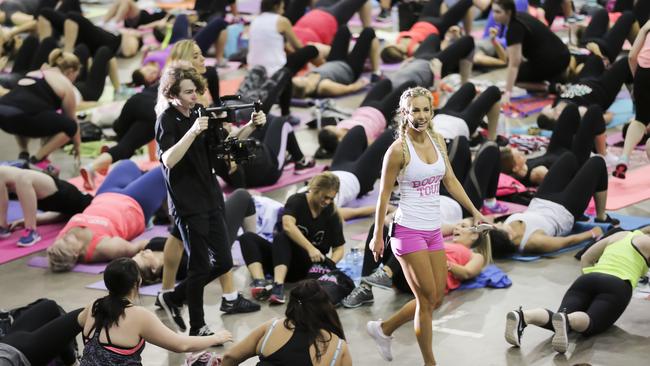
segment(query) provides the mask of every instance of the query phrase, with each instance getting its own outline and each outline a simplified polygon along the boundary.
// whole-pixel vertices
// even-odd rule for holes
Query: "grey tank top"
[[[408,81],[414,81],[417,85],[424,86],[428,86],[433,85],[433,75],[430,66],[430,60],[414,59],[413,60],[401,68],[395,73],[389,77],[393,86],[397,87]]]
[[[311,73],[316,73],[321,76],[321,80],[328,79],[338,83],[347,85],[351,84],[355,81],[355,77],[354,73],[352,69],[346,62],[342,61],[329,61],[311,71]]]

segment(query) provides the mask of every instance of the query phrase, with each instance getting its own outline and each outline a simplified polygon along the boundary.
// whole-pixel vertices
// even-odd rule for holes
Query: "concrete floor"
[[[650,321],[647,315],[650,302],[634,298],[626,311],[613,328],[598,336],[587,339],[572,337],[570,348],[566,355],[558,355],[550,347],[551,333],[542,329],[527,328],[521,349],[509,347],[503,337],[506,312],[521,305],[525,308],[540,307],[556,309],[566,289],[580,273],[579,264],[569,253],[554,259],[546,259],[531,263],[505,261],[497,263],[511,278],[513,286],[507,289],[481,289],[453,292],[446,297],[443,306],[435,312],[434,352],[440,365],[569,365],[583,364],[598,365],[649,365]],[[42,269],[27,267],[29,256],[0,266],[0,308],[10,308],[22,305],[42,296],[57,300],[67,311],[84,306],[105,293],[84,288],[87,284],[100,280],[102,276],[76,273],[54,274]],[[339,315],[344,326],[355,366],[387,364],[377,353],[374,343],[366,334],[365,325],[367,321],[387,317],[410,299],[406,295],[375,289],[375,304],[354,310],[340,308]],[[241,339],[260,323],[283,315],[284,307],[270,307],[264,304],[261,311],[253,314],[222,316],[218,309],[221,290],[217,284],[211,284],[206,288],[205,297],[206,320],[213,329],[226,328],[233,333],[236,340]],[[395,365],[421,365],[421,357],[410,322],[394,334],[393,351]],[[180,365],[184,357],[148,344],[143,354],[144,365]],[[12,137],[0,131],[0,160],[14,159],[18,153]],[[318,146],[315,131],[297,130],[299,142],[307,154],[312,154]],[[57,152],[51,159],[62,167],[61,177],[67,178],[76,175],[70,156]],[[346,238],[367,231],[372,221],[368,219],[344,226]],[[244,267],[235,271],[237,287],[247,295],[250,278]],[[650,205],[646,202],[621,211],[622,213],[646,216],[650,215]],[[336,101],[340,107],[351,108],[357,107],[363,96],[357,95]],[[122,78],[127,81],[135,63],[131,61],[120,61]],[[281,202],[298,187],[293,186],[268,195]],[[154,311],[154,298],[145,296],[140,299],[142,305]],[[500,79],[501,71],[480,76],[490,80]],[[530,121],[507,120],[511,124],[529,123]],[[345,246],[364,245],[350,240]],[[258,360],[251,359],[243,365],[254,365]],[[163,313],[157,312],[169,324]],[[225,348],[216,348],[217,353]]]

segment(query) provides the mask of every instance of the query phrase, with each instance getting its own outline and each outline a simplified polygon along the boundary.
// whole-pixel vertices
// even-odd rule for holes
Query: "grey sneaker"
[[[568,321],[567,314],[562,311],[555,313],[552,317],[552,325],[554,329],[555,333],[552,339],[552,348],[557,352],[563,354],[567,351],[568,347]]]
[[[388,276],[388,274],[380,267],[375,270],[371,275],[362,277],[360,282],[368,285],[373,286],[384,289],[389,290],[391,289],[393,284],[392,282],[392,278]]]
[[[342,305],[346,308],[356,308],[361,306],[365,304],[369,304],[374,302],[372,290],[368,285],[362,284],[354,289],[351,293],[342,300]]]

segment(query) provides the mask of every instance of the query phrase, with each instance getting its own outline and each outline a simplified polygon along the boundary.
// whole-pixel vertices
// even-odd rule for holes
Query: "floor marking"
[[[478,333],[466,331],[454,329],[442,327],[434,326],[432,331],[443,333],[454,335],[469,337],[478,339],[483,337],[484,335],[480,333]]]

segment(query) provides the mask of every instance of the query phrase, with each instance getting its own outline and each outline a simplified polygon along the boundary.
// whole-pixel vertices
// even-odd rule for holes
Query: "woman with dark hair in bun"
[[[260,361],[259,365],[329,365],[342,366],[353,365],[339,317],[327,294],[316,280],[306,280],[301,282],[291,291],[284,319],[274,319],[266,322],[255,329],[245,338],[229,349],[223,357],[222,366],[237,365],[253,356],[259,356]]]

